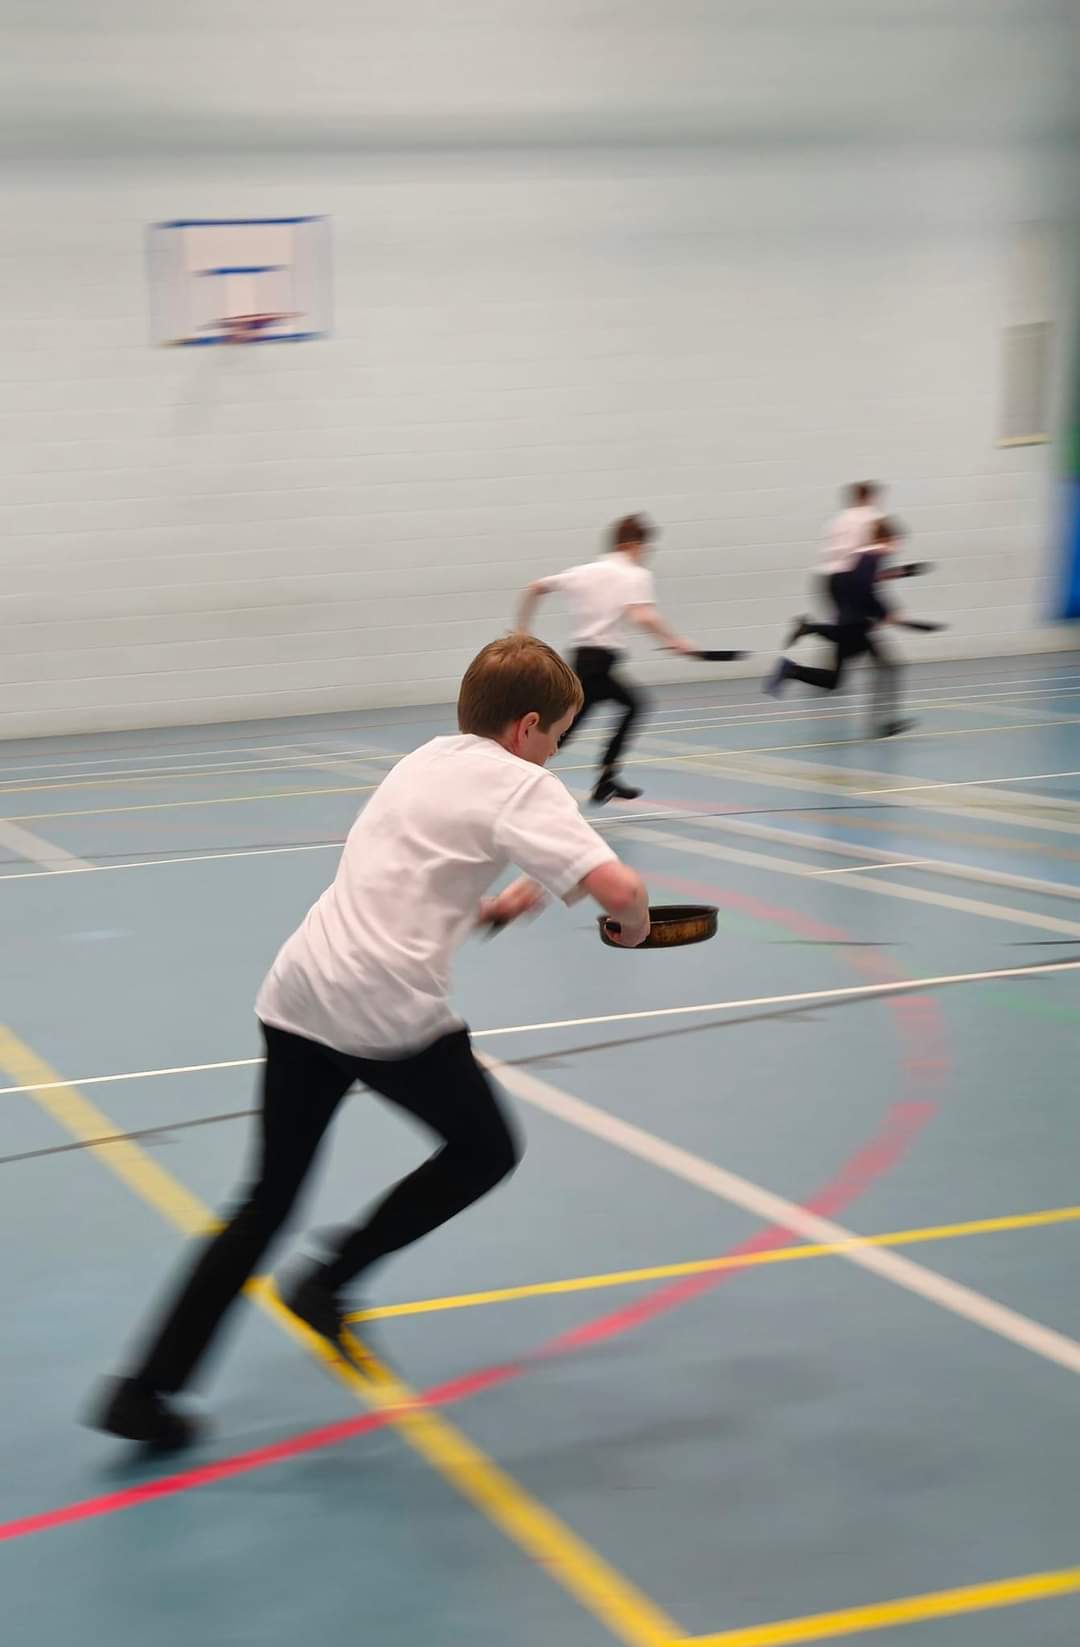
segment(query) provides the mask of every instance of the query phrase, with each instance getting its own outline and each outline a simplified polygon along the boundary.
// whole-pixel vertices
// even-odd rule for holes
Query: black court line
[[[639,1035],[578,1044],[550,1051],[500,1061],[510,1067],[525,1067],[555,1062],[577,1055],[613,1050],[700,1034],[717,1029],[741,1027],[751,1024],[782,1020],[811,1022],[819,1012],[876,1003],[879,997],[857,996],[837,999],[798,1003],[766,1012],[753,1013],[645,1032]],[[252,1117],[259,1113],[257,1106],[242,1110],[198,1117],[93,1139],[67,1143],[0,1157],[0,1166],[138,1139],[167,1141],[164,1135],[176,1131]],[[1015,976],[1036,976],[1061,962],[1035,962]],[[913,979],[910,993],[918,993],[919,980]],[[1080,962],[1079,953],[1070,959]]]
[[[577,1045],[550,1052],[499,1061],[513,1067],[522,1067],[589,1053],[701,1033],[707,1030],[783,1018],[808,1018],[819,1006],[858,1004],[850,1001],[811,1003],[769,1012],[651,1031],[637,1036]],[[166,1136],[169,1132],[253,1117],[259,1113],[258,1106],[232,1112],[227,1112],[156,1125],[151,1127],[0,1156],[0,1166],[94,1148],[125,1141],[144,1140],[167,1142]]]
[[[279,717],[272,721],[224,722],[220,728],[200,722],[140,731],[133,736],[122,734],[58,734],[10,740],[4,751],[68,757],[82,754],[88,742],[109,758],[130,753],[156,753],[167,759],[189,747],[188,739],[204,739],[211,732],[219,744],[226,746],[243,742],[252,749],[274,737],[293,744],[304,738],[318,738],[350,732],[377,732],[381,727],[423,725],[446,721],[446,730],[453,730],[454,712],[453,704],[432,704],[383,709],[328,711],[317,729],[311,726],[309,716]],[[711,677],[695,685],[690,681],[661,683],[664,703],[679,709],[683,693],[695,700],[686,707],[722,712],[735,706],[723,691],[748,691],[756,674],[723,680]],[[918,678],[933,671],[936,677],[925,684],[926,690],[970,687],[964,667],[981,660],[998,667],[1008,664],[1006,659],[943,660],[918,666]],[[1062,680],[1076,679],[1079,652],[1062,654],[1070,661],[1036,679],[1050,687]],[[992,686],[1008,687],[1019,670],[1033,665],[1027,654],[1013,672],[995,677]],[[720,688],[721,694],[715,702],[700,703],[702,697]],[[372,716],[368,719],[338,721],[337,716]],[[761,713],[766,717],[775,706],[762,702]],[[114,744],[104,741],[117,735],[121,740]],[[813,708],[814,699],[806,699],[808,708]],[[9,767],[0,763],[0,774]],[[297,727],[295,719],[306,723]]]
[[[206,843],[200,846],[172,846],[156,842],[150,847],[122,852],[81,851],[80,856],[88,863],[122,863],[128,860],[142,862],[147,852],[164,855],[177,861],[200,858],[219,853],[267,852],[295,847],[344,845],[346,837],[331,837],[231,843]],[[663,821],[673,824],[706,820],[787,814],[889,810],[901,812],[909,810],[894,803],[875,802],[859,804],[846,803],[797,806],[758,807],[726,811],[680,811],[663,814]],[[589,821],[606,827],[635,826],[644,820],[636,816],[620,817],[616,812],[601,816],[589,814]],[[58,812],[56,819],[61,822],[66,815]]]
[[[239,1111],[230,1112],[161,1124],[148,1128],[112,1134],[98,1138],[56,1145],[0,1157],[0,1165],[10,1164],[133,1140],[151,1140],[168,1141],[162,1135],[175,1131],[249,1117],[258,1113],[257,1109],[251,1108]]]

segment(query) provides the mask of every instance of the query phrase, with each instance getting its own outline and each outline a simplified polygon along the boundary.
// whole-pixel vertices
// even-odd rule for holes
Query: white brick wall
[[[518,590],[529,578],[590,555],[605,524],[628,508],[646,508],[665,528],[656,564],[663,607],[705,644],[773,650],[784,619],[803,602],[806,569],[839,483],[867,473],[892,481],[891,507],[913,528],[915,553],[939,563],[917,604],[955,624],[943,643],[913,643],[918,656],[990,653],[1047,646],[1053,547],[1052,452],[994,448],[1000,332],[1013,313],[1018,224],[1036,218],[1056,248],[1057,182],[1023,144],[940,148],[546,150],[185,163],[162,157],[100,173],[49,164],[6,185],[0,295],[0,736],[450,699],[468,656],[509,622]],[[325,344],[174,352],[149,348],[142,235],[147,222],[174,216],[329,212],[335,239],[336,330]],[[687,666],[644,657],[643,675],[687,679]],[[563,640],[562,618],[544,608],[545,634]]]

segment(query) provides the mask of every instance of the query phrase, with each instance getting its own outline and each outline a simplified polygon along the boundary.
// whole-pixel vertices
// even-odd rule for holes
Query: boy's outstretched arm
[[[655,606],[650,604],[641,604],[627,608],[625,615],[627,619],[656,637],[665,648],[684,655],[690,655],[696,650],[691,643],[673,631],[660,614]]]
[[[590,896],[619,926],[620,930],[610,934],[620,947],[636,947],[648,937],[650,929],[648,896],[644,882],[638,872],[618,860],[604,863],[587,875],[565,901],[569,903],[582,896]]]
[[[550,592],[550,585],[542,579],[530,583],[523,592],[518,609],[516,627],[519,632],[530,633],[533,614],[541,598]]]

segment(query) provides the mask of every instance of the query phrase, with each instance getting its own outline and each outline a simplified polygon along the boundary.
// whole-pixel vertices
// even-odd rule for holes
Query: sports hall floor
[[[722,911],[719,937],[700,948],[637,954],[605,949],[580,907],[466,947],[457,996],[528,1134],[527,1156],[511,1184],[380,1272],[358,1330],[373,1352],[361,1374],[334,1363],[259,1285],[205,1387],[214,1428],[192,1454],[148,1462],[77,1423],[96,1375],[114,1366],[189,1235],[225,1202],[244,1161],[257,1071],[252,995],[277,946],[329,879],[350,820],[394,757],[451,724],[451,710],[375,712],[4,745],[0,1190],[4,1214],[0,1597],[5,1647],[371,1642],[383,1647],[773,1646],[834,1639],[915,1647],[1075,1647],[1080,1638],[1080,1337],[1077,1053],[1080,1031],[1080,653],[923,667],[907,683],[919,729],[893,742],[863,742],[864,698],[764,700],[751,680],[665,689],[628,765],[646,796],[596,814],[660,901],[712,900]],[[358,1092],[341,1117],[300,1230],[349,1216],[428,1147],[404,1122]],[[587,788],[596,728],[556,761],[575,790]]]

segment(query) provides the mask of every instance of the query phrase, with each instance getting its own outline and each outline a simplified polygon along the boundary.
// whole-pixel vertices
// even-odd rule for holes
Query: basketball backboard
[[[298,342],[326,336],[330,328],[331,284],[329,220],[318,215],[277,218],[178,220],[151,225],[148,234],[148,260],[153,338],[156,343],[191,347],[236,342]]]

